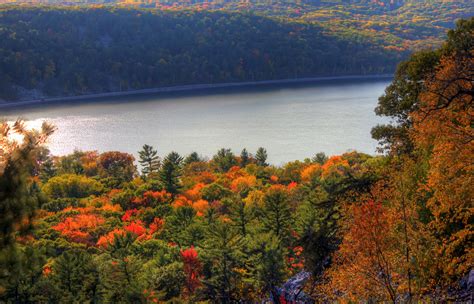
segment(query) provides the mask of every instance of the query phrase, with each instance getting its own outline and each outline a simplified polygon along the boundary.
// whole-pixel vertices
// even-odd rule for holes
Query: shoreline
[[[300,84],[334,80],[353,80],[376,79],[385,79],[392,78],[394,74],[376,74],[372,75],[358,75],[336,76],[329,76],[289,79],[272,80],[254,81],[207,84],[184,85],[155,88],[113,92],[89,94],[73,96],[57,97],[11,102],[0,102],[0,109],[11,109],[26,106],[31,106],[64,102],[85,101],[93,99],[104,99],[112,97],[122,97],[140,95],[147,95],[167,93],[185,92],[202,91],[207,90],[245,87],[256,87],[268,85],[289,84]]]

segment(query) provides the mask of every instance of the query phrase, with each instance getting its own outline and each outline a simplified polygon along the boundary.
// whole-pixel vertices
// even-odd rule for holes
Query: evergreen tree
[[[138,256],[134,255],[127,256],[117,259],[113,259],[108,255],[102,255],[99,263],[102,299],[102,303],[147,303],[144,293],[145,283],[141,278],[143,271],[143,262]]]
[[[66,302],[71,303],[76,301],[83,303],[88,301],[95,302],[99,299],[99,294],[98,290],[99,284],[99,276],[97,267],[91,255],[85,251],[81,250],[71,250],[65,252],[54,261],[51,279],[58,288],[60,293],[60,302]]]
[[[38,149],[54,131],[54,127],[44,123],[40,132],[26,130],[23,120],[19,120],[12,125],[5,122],[0,122],[0,267],[1,271],[0,280],[0,289],[8,298],[6,302],[28,302],[29,291],[25,291],[22,287],[31,288],[31,284],[23,285],[26,280],[33,281],[38,274],[38,258],[34,257],[37,253],[29,254],[28,250],[20,252],[15,243],[16,237],[24,235],[31,230],[33,217],[38,206],[43,201],[36,184],[31,182],[31,170],[34,166],[35,158],[38,154]],[[20,135],[21,141],[14,140]]]
[[[50,178],[56,175],[57,171],[51,155],[49,149],[43,147],[38,150],[35,156],[36,162],[33,174],[34,175],[39,177],[43,183],[47,182]]]
[[[233,222],[235,226],[243,238],[246,236],[248,231],[247,227],[252,219],[252,215],[250,209],[246,204],[240,197],[237,201],[232,204],[231,209],[231,214]]]
[[[324,152],[319,152],[312,158],[312,162],[317,163],[321,165],[323,165],[328,159],[328,158]]]
[[[139,162],[142,167],[142,174],[144,177],[148,177],[149,175],[155,173],[156,171],[157,173],[160,168],[160,159],[158,155],[157,154],[157,150],[153,149],[153,147],[146,144],[145,144],[142,149],[139,153]]]
[[[182,158],[177,152],[172,152],[164,158],[163,163],[159,172],[159,178],[165,190],[171,194],[176,195],[182,187],[180,177],[181,179],[182,171],[181,166]]]
[[[255,158],[258,166],[268,166],[268,164],[266,162],[268,156],[267,153],[266,149],[263,148],[263,147],[259,147],[255,155]]]
[[[0,229],[0,245],[2,249],[14,243],[14,239],[15,233],[27,231],[31,226],[31,220],[34,214],[36,208],[41,199],[38,192],[34,190],[33,186],[29,179],[34,158],[40,145],[53,133],[54,127],[44,123],[41,132],[27,131],[22,121],[18,121],[11,127],[6,123],[0,123]],[[15,133],[23,137],[22,143],[13,142],[12,137]]]
[[[239,298],[237,291],[242,279],[242,275],[236,269],[243,267],[244,255],[243,251],[244,245],[242,237],[232,228],[232,226],[222,222],[217,222],[208,227],[206,242],[204,249],[204,271],[205,277],[204,282],[207,287],[206,293],[208,294],[208,297],[213,299],[219,303],[230,303],[237,302]]]
[[[270,231],[282,241],[286,241],[289,236],[289,232],[292,225],[291,209],[290,209],[285,189],[282,187],[275,187],[269,189],[265,195],[264,200],[264,204],[262,212],[262,222],[266,231]]]
[[[229,149],[221,148],[213,158],[213,161],[217,167],[219,171],[223,172],[227,172],[229,169],[237,164],[236,158],[235,157],[231,150]]]
[[[246,149],[247,148],[244,148],[241,153],[240,156],[240,167],[244,168],[246,165],[250,163],[250,155]]]
[[[247,263],[249,266],[249,276],[252,283],[259,293],[267,295],[282,283],[285,277],[286,271],[285,258],[286,254],[285,250],[280,241],[274,234],[270,233],[252,235],[248,246],[249,258]]]
[[[197,152],[192,152],[186,157],[183,164],[186,165],[188,165],[195,162],[201,162],[203,161],[202,156],[201,158]]]
[[[336,235],[337,229],[337,221],[340,215],[337,211],[336,205],[333,200],[328,199],[328,195],[324,190],[316,189],[308,193],[307,197],[298,208],[296,212],[296,218],[295,229],[300,236],[298,243],[303,247],[303,255],[305,259],[305,263],[306,269],[312,273],[316,277],[320,276],[329,264],[330,260],[330,256],[333,251],[337,249],[338,239]]]

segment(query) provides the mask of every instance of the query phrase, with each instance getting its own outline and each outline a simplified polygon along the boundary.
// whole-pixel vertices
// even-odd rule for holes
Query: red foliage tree
[[[201,283],[200,280],[202,265],[198,257],[198,253],[195,248],[192,246],[187,249],[181,250],[181,254],[182,260],[184,264],[184,271],[186,276],[185,289],[185,294],[189,295],[193,294],[195,290],[199,287]]]

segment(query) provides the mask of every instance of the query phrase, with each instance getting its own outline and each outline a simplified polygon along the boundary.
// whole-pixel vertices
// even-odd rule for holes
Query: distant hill
[[[297,22],[315,23],[329,33],[339,36],[350,36],[356,39],[369,40],[373,43],[389,48],[403,50],[417,50],[438,47],[445,38],[446,31],[453,28],[457,19],[468,18],[474,15],[474,2],[470,0],[0,0],[0,6],[11,4],[27,6],[32,5],[90,6],[99,7],[120,7],[151,8],[168,11],[186,10],[190,9],[215,11],[216,10],[245,12],[280,18]]]
[[[76,95],[142,89],[178,85],[251,81],[339,75],[363,75],[393,72],[397,63],[408,55],[407,51],[386,49],[368,41],[337,36],[327,32],[319,25],[277,19],[245,13],[211,11],[168,11],[104,8],[22,8],[10,7],[0,11],[0,97],[7,100]]]
[[[357,1],[317,0],[286,1],[180,0],[85,0],[71,1],[49,0],[22,0],[8,4],[6,0],[0,0],[0,43],[0,99],[22,99],[109,92],[189,84],[234,82],[335,75],[391,73],[399,61],[415,50],[437,47],[445,37],[448,29],[453,28],[456,20],[474,15],[474,5],[471,1],[417,0],[361,0]]]

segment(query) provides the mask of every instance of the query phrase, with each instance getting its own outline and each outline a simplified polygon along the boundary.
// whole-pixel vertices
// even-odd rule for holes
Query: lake
[[[379,97],[391,79],[370,80],[348,80],[326,81],[301,85],[286,85],[206,91],[183,94],[173,94],[149,96],[133,96],[74,103],[40,105],[21,109],[0,109],[0,116],[12,121],[19,116],[29,120],[32,126],[39,126],[44,119],[54,124],[58,129],[49,142],[50,151],[56,155],[68,154],[75,149],[104,151],[115,150],[136,154],[145,143],[154,146],[162,157],[172,150],[184,155],[194,151],[211,158],[220,147],[230,148],[237,154],[245,147],[253,154],[259,146],[267,148],[270,163],[278,165],[289,161],[313,156],[316,152],[324,152],[329,155],[338,154],[351,150],[374,154],[377,144],[371,137],[370,130],[374,125],[387,121],[373,114]]]

